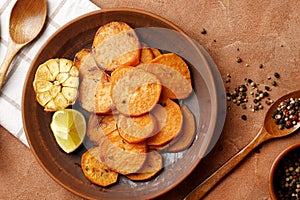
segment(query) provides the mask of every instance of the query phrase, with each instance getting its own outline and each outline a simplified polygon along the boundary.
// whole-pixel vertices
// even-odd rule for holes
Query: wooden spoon
[[[46,0],[17,0],[13,8],[10,16],[9,27],[9,32],[10,36],[8,40],[8,44],[7,51],[6,55],[0,69],[0,90],[4,84],[5,77],[9,67],[13,59],[19,50],[34,39],[39,33],[41,31],[46,19],[47,9]]]
[[[300,123],[298,123],[294,126],[292,128],[280,130],[278,126],[274,121],[272,115],[274,111],[281,102],[292,97],[296,98],[300,98],[300,89],[283,96],[273,103],[266,114],[263,126],[259,131],[255,138],[247,145],[230,159],[209,177],[185,197],[185,200],[198,200],[205,196],[221,179],[233,169],[255,148],[262,143],[270,139],[275,138],[286,136],[293,133],[300,127]]]

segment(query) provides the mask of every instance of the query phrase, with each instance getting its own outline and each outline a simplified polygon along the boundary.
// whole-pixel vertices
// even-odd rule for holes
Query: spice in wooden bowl
[[[269,188],[270,196],[275,200],[296,200],[300,199],[300,141],[287,148],[281,153],[279,155],[275,160],[271,168],[269,176]]]

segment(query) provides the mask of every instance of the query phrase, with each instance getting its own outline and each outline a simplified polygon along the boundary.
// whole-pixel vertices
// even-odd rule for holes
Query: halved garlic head
[[[73,104],[76,100],[78,95],[79,77],[79,73],[78,69],[74,66],[72,61],[64,58],[58,58],[54,59],[50,59],[39,66],[36,72],[33,84],[34,91],[36,92],[36,98],[39,104],[43,106],[45,111],[53,112],[58,110],[63,109]]]

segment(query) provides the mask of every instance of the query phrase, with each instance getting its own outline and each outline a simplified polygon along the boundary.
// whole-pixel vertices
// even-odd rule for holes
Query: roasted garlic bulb
[[[34,90],[36,93],[36,98],[39,104],[43,106],[45,111],[53,112],[65,108],[74,103],[78,95],[79,77],[79,73],[78,69],[74,66],[72,61],[64,58],[57,58],[55,59],[51,59],[47,61],[39,66],[36,72],[35,77],[33,84]]]

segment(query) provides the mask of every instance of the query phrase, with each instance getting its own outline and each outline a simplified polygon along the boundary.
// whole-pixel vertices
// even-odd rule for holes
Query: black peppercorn
[[[250,85],[253,81],[252,79],[247,79],[247,81]]]
[[[247,120],[247,116],[246,115],[242,115],[241,117],[244,121]]]
[[[202,28],[201,33],[202,34],[206,34],[207,32],[205,28]]]
[[[243,60],[239,57],[236,57],[236,61],[237,63],[241,63],[242,61]]]
[[[277,86],[277,82],[275,81],[273,81],[271,82],[272,86]]]
[[[265,86],[265,90],[270,91],[272,89],[268,86]]]
[[[284,100],[280,103],[272,115],[272,119],[273,117],[275,119],[275,123],[279,125],[284,125],[285,128],[290,128],[297,124],[298,123],[300,114],[299,107],[295,105],[299,100],[299,98],[292,98]],[[280,129],[282,129],[282,126],[279,126]]]
[[[264,92],[263,95],[264,97],[268,97],[269,95],[269,93],[268,92]]]

